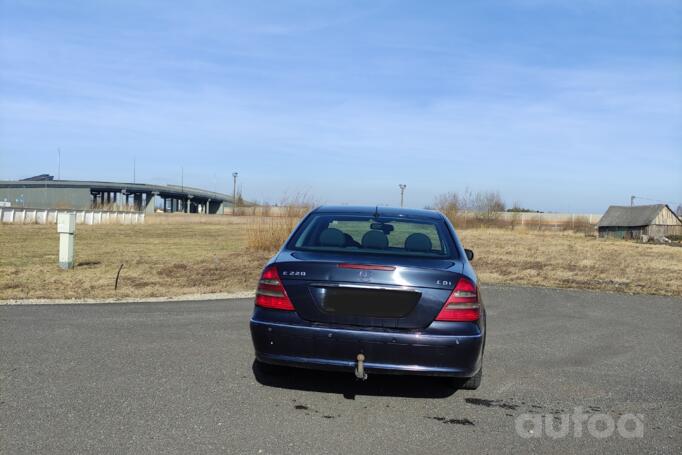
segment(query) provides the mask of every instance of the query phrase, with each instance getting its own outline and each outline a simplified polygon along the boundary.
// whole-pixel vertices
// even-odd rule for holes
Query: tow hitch
[[[357,378],[364,381],[368,377],[364,370],[364,362],[365,358],[364,354],[360,353],[357,356],[357,362],[355,370],[355,374],[356,378]]]

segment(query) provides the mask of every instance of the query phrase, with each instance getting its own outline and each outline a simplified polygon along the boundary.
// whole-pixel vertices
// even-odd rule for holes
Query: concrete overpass
[[[221,214],[233,205],[232,196],[216,192],[191,187],[175,185],[161,185],[138,183],[87,181],[59,180],[44,179],[38,180],[0,181],[0,204],[15,207],[80,209],[122,207],[132,207],[136,210],[152,214],[157,208],[167,212],[175,212]]]

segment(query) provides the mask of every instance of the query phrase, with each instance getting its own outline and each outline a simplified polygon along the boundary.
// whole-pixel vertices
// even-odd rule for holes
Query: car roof
[[[420,218],[425,219],[442,220],[443,216],[440,212],[423,209],[412,209],[391,207],[379,206],[328,206],[320,206],[313,211],[319,213],[349,214],[352,215],[366,215],[371,216],[378,212],[379,216],[384,217],[402,217],[416,219]]]

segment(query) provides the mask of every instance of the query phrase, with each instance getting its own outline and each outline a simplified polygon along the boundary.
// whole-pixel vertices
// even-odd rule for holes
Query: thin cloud
[[[547,46],[533,29],[526,35],[483,14],[486,8],[442,6],[410,12],[404,4],[387,2],[373,8],[287,4],[264,12],[241,5],[184,8],[138,9],[134,4],[110,5],[96,14],[85,6],[62,10],[55,5],[51,14],[22,15],[5,5],[2,10],[17,19],[0,32],[0,159],[2,178],[14,178],[45,171],[58,145],[79,164],[72,173],[79,178],[125,179],[129,172],[128,157],[137,157],[139,175],[159,180],[176,178],[178,166],[187,165],[188,184],[196,186],[211,180],[216,169],[241,170],[247,194],[273,195],[297,181],[329,202],[390,202],[397,179],[407,182],[418,206],[428,204],[435,193],[468,187],[495,188],[528,206],[547,209],[598,210],[632,190],[671,199],[682,193],[680,64],[670,52],[669,34],[637,29],[646,47],[616,46],[617,27],[605,23],[589,48],[561,29]],[[104,170],[92,157],[116,156]],[[600,20],[611,15],[606,6],[594,5]],[[557,18],[527,11],[536,23]],[[497,8],[515,17],[520,11],[500,3]],[[494,28],[499,35],[487,37],[480,31]],[[546,10],[544,5],[525,5],[523,9]],[[577,195],[585,195],[583,205],[573,205]],[[555,45],[567,54],[559,59]],[[548,192],[547,185],[562,184]]]

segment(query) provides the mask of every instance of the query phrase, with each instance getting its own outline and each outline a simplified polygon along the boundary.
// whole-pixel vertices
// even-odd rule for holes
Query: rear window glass
[[[453,249],[444,225],[436,220],[397,219],[382,217],[378,218],[343,215],[313,214],[297,231],[289,244],[289,249],[353,253],[387,254],[423,257],[452,257]]]

